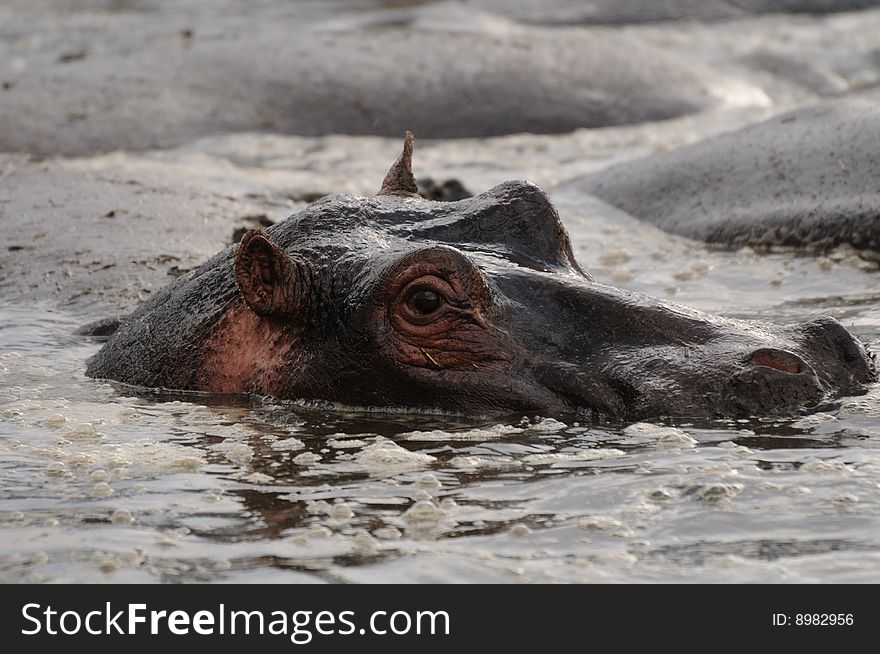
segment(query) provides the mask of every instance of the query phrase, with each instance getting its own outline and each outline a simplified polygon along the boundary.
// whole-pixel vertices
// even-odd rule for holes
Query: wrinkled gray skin
[[[88,375],[151,387],[232,391],[331,401],[354,405],[487,413],[580,411],[628,420],[659,416],[724,416],[792,413],[836,394],[854,392],[875,378],[874,366],[861,345],[835,320],[825,317],[793,328],[720,318],[658,299],[598,284],[574,262],[568,236],[544,192],[528,182],[509,182],[459,202],[441,203],[401,194],[372,197],[330,196],[268,229],[245,236],[246,245],[229,247],[192,272],[171,283],[128,318],[88,365]],[[468,279],[465,292],[452,293],[440,319],[430,319],[414,349],[395,320],[404,297],[404,263],[435,279]],[[277,343],[296,343],[264,373],[246,371],[233,388],[216,373],[218,353],[238,338],[228,326],[232,314]],[[251,244],[263,243],[263,253],[273,250],[266,237],[292,269],[283,288],[265,264],[248,278]],[[273,279],[271,294],[250,294],[251,285]],[[222,359],[234,375],[242,371],[238,361]],[[405,182],[406,175],[395,177],[393,168],[385,185]],[[448,317],[451,322],[447,332],[435,327]]]
[[[819,14],[868,8],[877,5],[877,0],[474,0],[472,4],[482,9],[510,16],[525,22],[544,24],[622,24],[686,19],[691,20],[719,20],[740,18],[751,14],[774,13],[814,13]]]
[[[865,97],[848,99],[789,112],[765,122],[674,151],[619,165],[568,184],[669,232],[725,246],[791,246],[820,252],[843,244],[880,253],[880,114],[880,94],[874,93]]]

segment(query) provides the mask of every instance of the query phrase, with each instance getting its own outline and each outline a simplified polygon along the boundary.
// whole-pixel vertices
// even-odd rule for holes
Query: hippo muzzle
[[[876,377],[873,360],[862,344],[836,320],[824,316],[799,326],[783,326],[711,316],[679,305],[573,277],[563,278],[521,270],[499,277],[499,294],[507,297],[510,331],[521,334],[524,349],[532,353],[523,372],[533,374],[535,382],[562,398],[564,403],[627,419],[639,419],[652,416],[719,416],[784,415],[812,407],[835,395],[858,392]],[[537,304],[543,308],[540,314],[526,308]]]

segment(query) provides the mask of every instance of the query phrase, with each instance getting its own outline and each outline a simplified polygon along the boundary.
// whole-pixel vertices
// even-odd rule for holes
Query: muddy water
[[[831,402],[811,415],[782,419],[617,425],[580,423],[574,416],[515,416],[501,422],[469,417],[364,413],[331,405],[281,404],[269,399],[154,393],[85,378],[85,361],[101,344],[72,334],[78,325],[101,316],[47,302],[0,305],[0,581],[234,581],[267,582],[395,581],[504,582],[543,581],[880,581],[880,386],[863,396]],[[873,62],[880,11],[817,18],[767,16],[720,24],[651,25],[618,29],[721,71],[720,106],[669,121],[546,136],[526,135],[419,143],[416,170],[442,179],[453,175],[477,192],[506,179],[526,177],[548,188],[571,234],[578,258],[600,281],[664,297],[724,315],[791,323],[830,313],[865,340],[874,352],[880,351],[880,294],[875,266],[844,250],[821,257],[720,251],[662,233],[596,200],[553,188],[558,183],[626,159],[678,147],[829,95],[875,85],[880,77]],[[243,197],[276,221],[291,211],[289,189],[319,194],[330,191],[372,193],[399,142],[369,137],[290,137],[248,133],[214,136],[161,152],[98,155],[51,164],[101,177],[135,178],[165,190],[233,202]],[[787,83],[742,64],[768,52],[778,61],[810,60],[814,67]],[[16,189],[4,187],[0,200],[11,203]]]
[[[152,394],[85,378],[84,362],[101,344],[70,335],[80,321],[48,307],[13,306],[0,309],[0,576],[4,581],[625,581],[629,580],[762,581],[878,581],[880,554],[880,389],[826,406],[821,412],[799,419],[621,425],[581,424],[571,417],[517,416],[500,424],[479,419],[358,413],[341,407],[282,405],[267,399]],[[716,312],[789,321],[830,312],[873,345],[880,339],[880,308],[873,273],[861,271],[841,252],[838,263],[788,255],[714,252],[658,233],[646,233],[636,249],[620,235],[617,219],[600,228],[595,207],[567,214],[581,255],[605,281],[668,295]]]

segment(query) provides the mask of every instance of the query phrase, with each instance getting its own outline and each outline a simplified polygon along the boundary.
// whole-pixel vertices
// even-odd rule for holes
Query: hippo
[[[833,318],[821,318],[796,326],[782,326],[713,316],[663,300],[597,283],[575,260],[568,234],[546,193],[526,181],[507,181],[482,194],[449,203],[420,198],[411,167],[414,137],[408,132],[401,153],[375,197],[326,196],[302,211],[265,229],[256,228],[197,268],[171,282],[123,321],[87,366],[87,375],[139,386],[331,402],[335,405],[476,415],[557,414],[626,421],[658,417],[784,415],[812,408],[837,395],[857,393],[876,378],[875,362],[858,340]]]
[[[476,0],[468,3],[478,8],[510,16],[522,22],[555,25],[585,24],[590,25],[614,25],[679,20],[730,20],[763,13],[821,14],[869,8],[878,5],[876,0],[528,0]]]
[[[93,2],[93,19],[85,24],[76,10],[54,2],[52,19],[43,18],[41,3],[20,3],[21,10],[3,14],[5,34],[42,34],[29,48],[16,48],[17,65],[0,75],[0,151],[29,153],[49,157],[169,148],[219,134],[259,131],[302,136],[335,134],[397,136],[402,123],[434,138],[485,137],[523,132],[566,133],[581,127],[630,124],[675,118],[726,104],[725,79],[718,70],[699,66],[637,36],[621,33],[590,33],[519,26],[498,32],[499,19],[475,20],[473,8],[454,5],[411,7],[409,18],[363,4],[342,13],[339,25],[326,20],[341,10],[340,3],[279,2],[255,12],[249,2],[226,3],[222,16],[205,16],[204,28],[177,33],[181,24],[196,17],[178,1],[158,0],[146,4],[128,3],[125,12]],[[235,38],[212,37],[216,29]]]
[[[672,151],[620,164],[564,184],[564,189],[589,194],[665,231],[731,249],[746,246],[762,251],[778,246],[819,254],[844,245],[855,249],[870,259],[880,253],[880,156],[875,145],[880,137],[880,93],[875,92],[797,109],[762,122]]]

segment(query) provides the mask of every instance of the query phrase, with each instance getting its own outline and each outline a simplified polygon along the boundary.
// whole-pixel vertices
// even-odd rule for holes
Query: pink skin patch
[[[752,354],[751,361],[754,365],[763,366],[787,373],[792,374],[796,374],[802,371],[802,364],[799,358],[795,355],[781,350],[761,349]]]
[[[254,313],[245,304],[236,302],[231,305],[226,314],[220,321],[205,347],[199,379],[200,390],[215,392],[236,393],[244,392],[278,396],[284,377],[284,373],[295,356],[297,338],[285,327]]]

